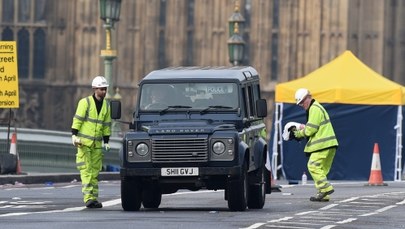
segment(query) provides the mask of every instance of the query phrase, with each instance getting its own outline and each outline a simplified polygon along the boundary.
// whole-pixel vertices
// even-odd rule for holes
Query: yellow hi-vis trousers
[[[333,187],[329,182],[327,179],[327,176],[330,170],[336,152],[336,148],[334,147],[312,153],[309,159],[307,166],[310,173],[314,181],[316,189],[320,192],[324,193],[333,189]]]
[[[96,200],[98,197],[99,188],[98,190],[98,175],[102,168],[102,161],[103,159],[102,148],[97,148],[85,146],[80,146],[82,147],[78,147],[78,151],[76,155],[76,164],[77,168],[80,172],[80,174],[82,185],[82,190],[84,203],[90,200]]]

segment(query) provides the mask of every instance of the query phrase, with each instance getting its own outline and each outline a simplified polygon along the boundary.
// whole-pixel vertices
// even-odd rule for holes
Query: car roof
[[[160,80],[175,79],[190,79],[188,78],[197,79],[230,79],[242,81],[245,81],[249,78],[258,78],[258,74],[256,70],[252,67],[248,66],[215,66],[217,67],[210,66],[206,67],[192,66],[187,67],[183,66],[178,67],[170,67],[158,70],[152,71],[142,79],[145,80],[155,80],[162,79]]]

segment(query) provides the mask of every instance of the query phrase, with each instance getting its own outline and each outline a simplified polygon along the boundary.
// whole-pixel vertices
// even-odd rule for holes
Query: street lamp
[[[244,49],[245,43],[243,39],[239,34],[239,27],[237,22],[236,21],[233,27],[234,27],[233,35],[228,39],[227,44],[228,42],[229,59],[230,63],[231,63],[235,66],[236,66],[242,62],[244,53]]]
[[[119,21],[121,4],[121,0],[99,0],[100,12],[100,17],[104,22],[103,28],[105,28],[106,36],[106,48],[103,50],[101,50],[101,54],[100,56],[104,58],[105,70],[104,76],[105,76],[109,84],[109,89],[108,87],[106,98],[109,99],[111,98],[110,91],[111,93],[113,89],[112,70],[112,64],[113,60],[117,57],[117,51],[111,48],[111,31],[114,27],[115,22]]]
[[[231,63],[235,66],[236,66],[241,63],[243,59],[245,42],[239,32],[242,30],[242,25],[244,24],[245,20],[243,16],[241,15],[239,1],[235,0],[235,5],[233,14],[229,17],[228,21],[229,27],[229,37],[230,37],[227,42],[228,43],[229,59]]]
[[[235,23],[238,23],[239,27],[240,27],[239,30],[243,30],[243,26],[242,25],[244,24],[245,20],[241,13],[240,12],[240,8],[239,1],[237,0],[235,0],[234,12],[233,13],[229,18],[228,20],[229,28],[229,37],[231,37],[233,35],[234,31],[234,27]]]
[[[112,64],[113,60],[117,57],[117,51],[111,48],[111,29],[114,29],[114,23],[119,21],[121,4],[121,0],[99,0],[100,12],[100,17],[104,22],[103,28],[105,28],[106,36],[106,49],[102,50],[100,56],[104,59],[105,71],[104,75],[109,83],[109,87],[107,91],[106,99],[116,99],[120,99],[119,90],[118,88],[116,93],[115,98],[112,98],[111,94],[113,89],[114,89],[113,85],[112,74]],[[119,133],[121,129],[114,120],[112,123],[112,135],[115,136]]]

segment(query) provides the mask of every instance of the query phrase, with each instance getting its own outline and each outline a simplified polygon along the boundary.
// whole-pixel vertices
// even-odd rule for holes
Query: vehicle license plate
[[[198,176],[199,174],[199,169],[196,167],[190,167],[188,168],[161,168],[161,176]]]

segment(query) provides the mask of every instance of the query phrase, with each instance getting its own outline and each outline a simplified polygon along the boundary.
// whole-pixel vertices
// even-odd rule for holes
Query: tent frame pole
[[[281,103],[276,103],[275,106],[275,113],[274,118],[275,116],[274,125],[274,130],[272,151],[273,151],[272,155],[271,166],[273,180],[277,180],[277,173],[278,169],[282,168],[282,162],[279,166],[278,164],[278,160],[279,152],[282,160],[282,150],[283,152],[282,145],[282,126],[283,108],[283,104]],[[280,147],[280,153],[278,150]]]
[[[394,181],[401,181],[402,179],[402,147],[403,149],[402,142],[402,118],[403,120],[402,111],[402,105],[399,105],[398,107],[397,118],[397,123],[394,129],[396,129],[396,151],[395,164],[395,168]]]

